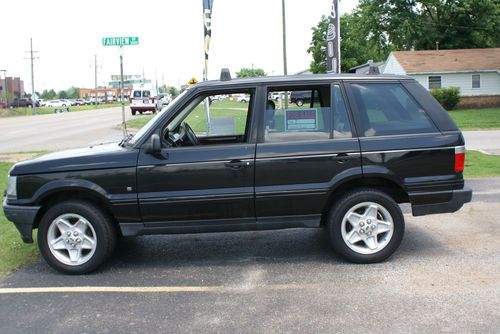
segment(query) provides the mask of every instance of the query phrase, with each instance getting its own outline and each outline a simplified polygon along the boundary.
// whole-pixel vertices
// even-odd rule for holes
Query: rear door
[[[263,223],[268,222],[290,220],[299,221],[306,225],[318,225],[332,185],[345,174],[355,171],[361,175],[359,147],[358,141],[353,134],[351,121],[347,111],[344,94],[340,83],[317,85],[313,84],[297,86],[267,86],[268,97],[274,92],[287,92],[302,91],[309,91],[309,96],[315,96],[307,105],[300,106],[282,101],[282,105],[268,101],[263,124],[263,130],[256,148],[256,173],[255,178],[256,210],[258,221]]]

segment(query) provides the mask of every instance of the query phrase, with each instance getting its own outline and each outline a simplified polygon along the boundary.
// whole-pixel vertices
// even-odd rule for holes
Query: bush
[[[451,110],[455,108],[456,106],[460,101],[460,92],[459,88],[455,87],[449,87],[451,88],[446,88],[436,89],[432,90],[431,93],[439,102],[446,110]]]

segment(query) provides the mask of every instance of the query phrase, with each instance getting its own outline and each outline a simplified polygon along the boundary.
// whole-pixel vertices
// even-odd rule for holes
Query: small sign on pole
[[[134,45],[139,45],[139,37],[135,36],[127,37],[102,37],[102,46],[118,46],[120,49],[120,97],[122,108],[122,123],[124,135],[125,138],[127,135],[126,125],[125,118],[124,91],[123,65],[123,46]]]
[[[102,40],[102,45],[105,46],[121,46],[134,45],[138,45],[139,43],[139,38],[135,36],[133,37],[103,37]]]

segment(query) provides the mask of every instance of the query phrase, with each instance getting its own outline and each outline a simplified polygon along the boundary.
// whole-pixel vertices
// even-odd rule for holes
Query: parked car
[[[34,106],[32,105],[38,106],[40,105],[36,102],[34,103],[31,99],[27,98],[15,98],[13,101],[8,104],[8,107],[11,108],[31,108]]]
[[[292,91],[290,95],[290,102],[295,104],[300,107],[301,106],[302,106],[306,103],[310,103],[311,101],[311,91]],[[313,100],[316,102],[318,101],[318,96],[315,96]]]
[[[231,79],[224,73],[225,81],[207,81],[188,88],[135,135],[124,138],[120,143],[96,145],[85,148],[51,154],[15,164],[8,174],[6,196],[3,206],[6,217],[15,224],[24,242],[33,242],[32,231],[37,229],[39,247],[44,260],[58,271],[70,274],[88,273],[96,269],[112,254],[118,236],[134,236],[150,234],[188,233],[299,228],[325,228],[334,250],[347,260],[359,263],[383,262],[396,251],[403,237],[405,222],[399,203],[409,203],[414,216],[457,211],[472,198],[472,190],[464,185],[463,173],[465,154],[464,137],[448,114],[432,96],[416,80],[403,76],[361,76],[341,75],[289,76],[281,79],[264,77]],[[249,96],[251,101],[238,115],[212,118],[210,132],[198,116],[209,96],[236,93]],[[275,109],[275,103],[267,103],[270,91],[293,91],[297,88],[319,97],[311,106],[294,109]]]
[[[246,94],[241,94],[237,96],[236,100],[237,102],[246,103],[250,102],[250,96]]]
[[[75,100],[74,101],[74,105],[77,106],[82,106],[87,105],[87,102],[85,100],[81,99],[77,99]]]
[[[162,106],[166,106],[171,103],[172,99],[172,98],[171,94],[165,93],[160,93],[158,96],[159,100],[159,104]]]
[[[50,100],[46,102],[46,107],[51,107],[49,108],[56,107],[67,107],[71,106],[71,103],[67,101],[63,100]]]

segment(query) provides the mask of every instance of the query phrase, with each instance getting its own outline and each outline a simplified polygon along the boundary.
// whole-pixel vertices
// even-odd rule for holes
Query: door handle
[[[249,166],[250,164],[250,162],[243,162],[240,160],[231,160],[230,162],[226,162],[225,165],[227,167],[234,170],[238,170],[245,166]]]

